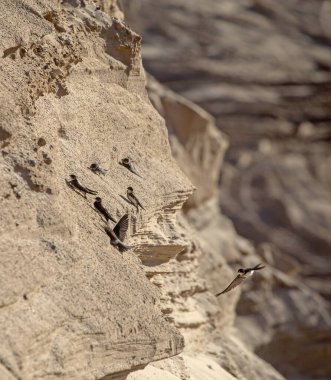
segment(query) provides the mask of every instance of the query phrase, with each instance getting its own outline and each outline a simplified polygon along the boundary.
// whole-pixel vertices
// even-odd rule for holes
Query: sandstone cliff
[[[120,21],[98,11],[93,3],[45,1],[1,2],[2,24],[1,52],[1,219],[0,354],[0,379],[25,379],[50,378],[100,379],[108,375],[124,374],[152,361],[177,354],[183,349],[183,338],[175,328],[166,322],[157,306],[159,293],[146,277],[140,258],[155,256],[155,260],[167,261],[189,244],[176,233],[176,212],[194,189],[172,158],[163,120],[149,102],[145,89],[145,80],[140,57],[140,38]],[[130,218],[129,244],[136,246],[136,251],[121,254],[109,244],[109,240],[103,231],[103,222],[92,206],[93,196],[85,199],[68,187],[65,181],[74,172],[84,185],[96,190],[116,219],[128,211]],[[133,186],[147,212],[138,213],[121,196],[125,196],[127,186]],[[127,155],[136,161],[144,179],[136,176],[117,163]],[[97,176],[87,168],[94,161],[109,170],[107,176]]]
[[[229,139],[216,129],[213,117],[191,102],[163,87],[149,76],[147,86],[140,55],[141,39],[123,20],[123,8],[115,1],[16,1],[2,1],[0,10],[4,17],[1,22],[1,170],[1,212],[0,361],[0,379],[158,379],[162,380],[195,379],[284,379],[274,368],[256,355],[254,351],[285,365],[284,372],[296,374],[299,360],[303,359],[308,373],[318,373],[317,362],[323,370],[322,375],[331,373],[327,354],[330,325],[328,306],[320,296],[294,278],[273,268],[274,260],[266,248],[259,253],[250,242],[237,235],[231,222],[220,211],[218,205],[218,178]],[[115,219],[128,212],[131,221],[126,243],[134,248],[122,254],[112,246],[103,230],[104,222],[93,208],[93,196],[82,197],[67,186],[66,181],[73,172],[84,185],[96,190]],[[269,266],[257,279],[246,284],[239,304],[240,289],[219,299],[213,296],[231,280],[235,266],[253,264],[262,260]],[[145,210],[137,210],[124,199],[128,185],[133,187]],[[118,161],[130,156],[139,171],[140,177],[125,169]],[[105,176],[97,176],[88,167],[95,162],[109,171]],[[283,343],[288,343],[293,354],[283,357]]]

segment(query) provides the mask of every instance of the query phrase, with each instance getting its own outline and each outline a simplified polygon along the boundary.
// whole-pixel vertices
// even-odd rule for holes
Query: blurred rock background
[[[277,302],[273,291],[264,293],[267,303],[258,307],[253,295],[245,294],[238,302],[236,323],[247,343],[251,343],[257,353],[272,363],[283,373],[293,379],[314,378],[326,378],[330,370],[323,359],[331,353],[329,323],[324,323],[329,317],[331,289],[331,144],[331,1],[324,1],[228,0],[187,1],[161,0],[156,3],[150,0],[123,1],[127,23],[143,37],[143,60],[146,70],[166,86],[201,106],[213,116],[219,129],[228,136],[229,143],[223,166],[218,159],[217,173],[214,165],[202,167],[204,173],[219,182],[219,207],[233,222],[237,232],[250,240],[256,253],[288,276],[284,277],[279,271],[278,287],[284,287],[282,296],[283,310],[273,310],[273,317],[267,321],[269,332],[261,329],[259,338],[250,331],[251,324],[263,326],[261,313],[268,314],[267,308],[273,308]],[[206,189],[192,202],[203,202],[213,195]],[[199,173],[195,182],[187,168],[186,172],[197,186],[206,180]],[[174,119],[165,115],[171,139]],[[311,316],[314,308],[325,317],[324,322]],[[299,297],[292,294],[294,283],[301,293]],[[230,253],[226,259],[229,264],[237,262]],[[263,344],[264,338],[273,330],[268,344]],[[176,144],[171,145],[176,157]],[[292,352],[284,351],[285,346]],[[219,228],[213,232],[220,234]]]
[[[327,1],[288,1],[281,4],[277,1],[180,1],[162,0],[157,3],[146,0],[125,3],[129,23],[143,36],[143,56],[145,68],[160,81],[203,107],[216,118],[217,126],[231,138],[220,185],[222,190],[220,200],[224,213],[230,216],[240,234],[259,244],[268,242],[282,269],[299,271],[309,284],[329,299],[331,295],[330,273],[331,219],[331,3]]]

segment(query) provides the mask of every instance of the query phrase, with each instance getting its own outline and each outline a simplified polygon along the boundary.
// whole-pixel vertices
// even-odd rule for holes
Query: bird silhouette
[[[265,268],[265,266],[259,264],[252,268],[240,268],[237,275],[233,281],[221,292],[215,295],[216,297],[220,296],[220,295],[228,292],[237,286],[241,284],[244,280],[253,275],[254,271],[259,270]]]

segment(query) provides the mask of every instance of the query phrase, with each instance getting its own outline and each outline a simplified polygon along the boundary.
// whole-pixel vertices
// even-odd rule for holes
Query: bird
[[[265,268],[265,266],[259,264],[252,268],[240,268],[237,275],[233,281],[221,292],[215,295],[217,297],[231,290],[242,283],[248,277],[253,275],[254,271],[259,270]]]
[[[134,165],[130,159],[131,158],[125,157],[119,163],[125,167],[133,173],[141,178],[143,177],[139,174]]]
[[[145,210],[144,208],[136,197],[133,192],[133,188],[132,187],[128,187],[127,190],[127,197],[130,203],[136,207],[137,212],[140,206],[143,210]]]
[[[107,221],[110,220],[116,223],[116,220],[111,216],[109,212],[102,204],[102,199],[100,197],[96,197],[95,199],[94,206],[106,219]]]
[[[129,223],[129,219],[128,214],[124,214],[121,218],[114,227],[115,228],[111,228],[109,224],[109,221],[107,221],[107,225],[104,227],[105,231],[109,237],[110,239],[110,244],[111,244],[116,247],[121,251],[125,251],[131,248],[131,247],[124,244],[123,241],[125,239],[126,233],[128,229]]]
[[[89,168],[92,171],[96,174],[98,175],[102,174],[103,175],[107,175],[105,174],[109,171],[106,169],[104,169],[100,167],[97,163],[92,163]]]
[[[72,174],[70,176],[71,180],[68,183],[68,185],[79,190],[83,192],[86,199],[86,193],[94,195],[98,194],[97,193],[97,192],[86,187],[81,184],[80,183],[78,180],[76,175]]]

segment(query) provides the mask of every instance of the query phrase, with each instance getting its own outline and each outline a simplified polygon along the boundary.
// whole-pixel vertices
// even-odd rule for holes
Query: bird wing
[[[69,182],[71,186],[72,186],[82,191],[85,191],[84,187],[76,180],[74,180],[76,179],[72,180]]]
[[[259,263],[259,264],[252,268],[248,268],[248,270],[259,270],[265,268],[265,266]]]
[[[97,194],[97,192],[88,188],[84,186],[77,180],[75,181],[71,181],[74,186],[80,190],[84,192],[85,192],[95,195]]]
[[[111,217],[107,209],[100,203],[96,201],[95,203],[94,201],[94,205],[97,210],[108,220],[109,219],[115,222]]]
[[[101,204],[99,204],[98,209],[106,218],[109,216],[109,213],[107,209]]]
[[[131,204],[137,207],[137,203],[138,205],[136,197],[132,194],[128,194],[127,197]]]
[[[146,210],[144,208],[138,200],[137,201],[139,206],[144,210]]]
[[[107,218],[115,223],[116,223],[116,219],[115,221],[114,219],[111,215],[107,209],[103,209],[105,210],[105,214],[106,218]]]
[[[131,165],[128,169],[133,173],[137,175],[142,178],[141,176],[133,164],[131,164]]]
[[[105,231],[112,241],[119,239],[117,237],[111,228],[112,227],[106,226],[104,228]]]
[[[244,281],[245,277],[241,276],[242,275],[237,275],[235,279],[229,284],[227,288],[226,288],[221,292],[217,294],[216,293],[216,297],[227,292],[228,292],[240,284]]]
[[[128,229],[129,223],[129,219],[128,214],[124,214],[118,222],[113,229],[114,232],[118,238],[122,241],[125,239],[126,233]]]
[[[131,246],[128,246],[121,242],[119,242],[118,245],[118,247],[121,252],[126,251],[132,248]]]
[[[95,195],[97,194],[97,191],[92,190],[86,187],[85,186],[85,191],[90,194]]]
[[[137,197],[134,195],[133,196],[133,197],[137,205],[141,207],[141,208],[145,210],[143,206],[141,204]]]

